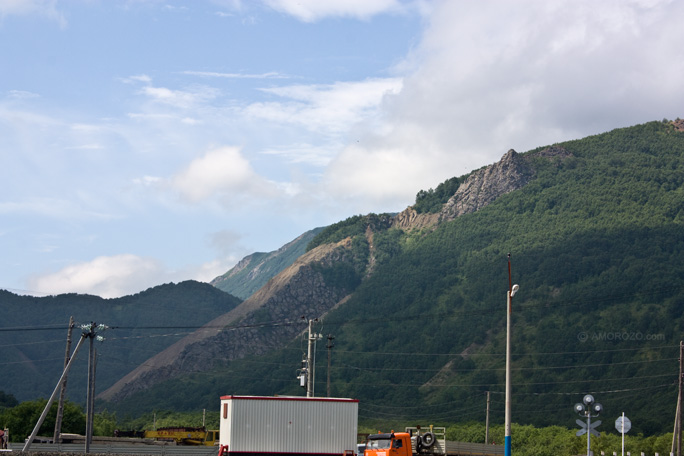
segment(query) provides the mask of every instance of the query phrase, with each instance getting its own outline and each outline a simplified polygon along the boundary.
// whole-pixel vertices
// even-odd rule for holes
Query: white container
[[[223,454],[236,456],[268,453],[272,456],[295,453],[307,455],[352,455],[356,453],[358,408],[358,400],[341,398],[311,398],[286,396],[272,397],[231,395],[221,397],[220,424],[220,444],[223,448]]]

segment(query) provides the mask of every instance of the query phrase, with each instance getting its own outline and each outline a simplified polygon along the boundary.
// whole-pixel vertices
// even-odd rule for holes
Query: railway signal
[[[575,403],[574,408],[575,412],[587,419],[586,424],[579,419],[575,421],[583,428],[576,432],[577,437],[586,434],[587,434],[587,456],[591,456],[590,444],[591,440],[591,435],[593,434],[598,437],[600,433],[594,429],[601,424],[600,420],[595,421],[592,425],[591,418],[596,417],[604,410],[600,403],[595,402],[594,398],[590,393],[584,396],[582,403]]]

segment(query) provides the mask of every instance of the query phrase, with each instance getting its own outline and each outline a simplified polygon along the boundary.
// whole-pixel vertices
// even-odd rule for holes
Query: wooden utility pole
[[[66,392],[67,382],[67,377],[66,374],[61,385],[60,396],[59,396],[57,413],[53,437],[53,443],[60,443],[61,441],[60,435],[63,416],[64,401]],[[74,325],[74,320],[72,315],[70,318],[68,330],[65,356],[64,369],[66,369],[70,359],[70,355],[72,339],[72,333]]]
[[[677,443],[677,433],[679,417],[679,409],[680,405],[681,391],[679,395],[678,395],[676,411],[674,423],[673,433],[671,445],[671,450],[670,452],[672,455],[675,454]]]
[[[87,392],[86,415],[85,453],[88,454],[92,440],[93,431],[92,426],[93,422],[92,418],[95,386],[94,388],[95,380],[95,352],[93,344],[94,342],[94,331],[96,327],[96,323],[92,323],[91,330],[88,336],[90,346],[88,366],[88,381]]]
[[[65,377],[70,369],[83,341],[87,335],[83,334],[76,346],[69,362],[62,374],[39,419],[30,436],[26,440],[22,452],[28,452],[33,441],[45,419],[56,397],[60,387]]]
[[[676,419],[677,425],[677,456],[682,456],[682,389],[683,385],[684,365],[684,341],[680,341],[679,371],[678,383],[679,391],[678,403],[677,420]]]
[[[485,438],[485,444],[489,444],[489,421],[490,399],[490,391],[487,391],[486,408],[486,417]]]
[[[334,346],[333,342],[334,338],[330,333],[327,337],[328,343],[326,347],[328,351],[327,366],[327,397],[331,397],[331,351]]]

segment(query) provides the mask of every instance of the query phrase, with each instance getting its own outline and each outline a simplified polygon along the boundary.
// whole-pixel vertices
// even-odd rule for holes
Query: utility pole
[[[486,417],[485,438],[485,444],[489,444],[489,421],[490,399],[490,391],[487,391],[486,400]]]
[[[677,433],[679,417],[680,414],[679,409],[680,411],[681,390],[678,396],[674,425],[673,434],[671,445],[671,454],[675,454],[677,442]]]
[[[89,451],[89,447],[92,443],[93,428],[94,420],[94,402],[96,378],[96,371],[97,349],[93,347],[93,337],[90,338],[89,368],[88,381],[87,402],[86,425],[86,455]]]
[[[87,402],[86,407],[86,425],[85,448],[85,453],[88,454],[90,449],[90,445],[92,441],[94,414],[95,381],[96,363],[96,351],[93,346],[94,340],[96,339],[100,341],[104,340],[102,337],[97,335],[96,330],[103,330],[107,329],[106,325],[94,323],[82,326],[82,328],[90,330],[83,336],[90,338],[90,349],[88,367],[89,368],[88,377]]]
[[[331,397],[331,385],[330,381],[331,375],[331,352],[334,345],[333,341],[334,337],[329,333],[327,337],[328,343],[326,347],[328,351],[327,366],[327,397]]]
[[[682,389],[683,385],[684,365],[684,342],[680,340],[679,372],[678,383],[679,394],[678,398],[677,417],[676,424],[677,422],[677,456],[682,456]]]
[[[512,449],[511,446],[511,361],[511,335],[512,301],[514,295],[520,289],[517,284],[513,285],[511,277],[511,256],[509,252],[508,257],[508,266],[509,288],[507,292],[507,301],[506,349],[506,356],[505,395],[505,414],[504,437],[504,452],[505,456],[511,456]]]
[[[53,437],[53,443],[61,443],[60,433],[61,435],[61,428],[63,417],[63,410],[67,384],[67,377],[65,376],[61,386],[55,425]],[[74,325],[74,320],[72,315],[69,322],[65,355],[64,369],[68,364],[70,359],[70,355],[72,339],[72,333]]]
[[[81,337],[74,350],[74,351],[55,388],[35,426],[30,436],[26,440],[25,444],[22,451],[24,452],[28,452],[32,443],[42,424],[46,416],[56,397],[62,383],[72,365],[76,355],[81,347],[83,340],[88,336],[84,333]]]
[[[318,319],[308,319],[308,338],[307,365],[307,372],[306,370],[307,378],[307,397],[314,397],[314,364],[313,360],[314,344],[316,338],[312,331],[313,323]]]
[[[313,343],[312,330],[312,326],[313,320],[309,318],[308,323],[308,328],[307,361],[307,397],[313,397],[313,365],[312,351]]]

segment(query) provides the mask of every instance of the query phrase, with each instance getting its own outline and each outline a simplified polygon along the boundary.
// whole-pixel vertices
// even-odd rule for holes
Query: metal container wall
[[[356,453],[358,401],[351,399],[286,397],[225,396],[221,398],[221,413],[220,444],[228,446],[230,452],[316,453],[342,454],[346,451]]]

